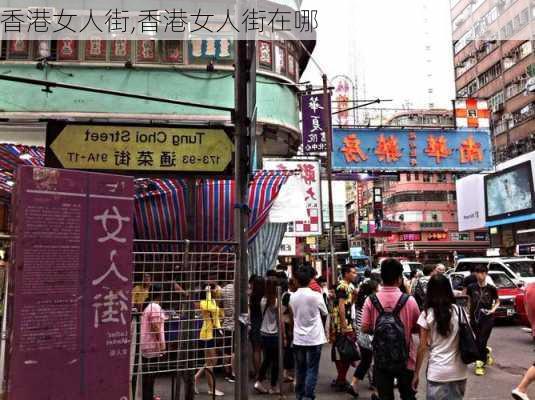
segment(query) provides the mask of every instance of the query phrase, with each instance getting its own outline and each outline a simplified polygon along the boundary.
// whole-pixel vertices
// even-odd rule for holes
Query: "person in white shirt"
[[[328,312],[322,294],[315,292],[308,287],[313,276],[313,269],[309,266],[303,266],[296,271],[295,275],[299,288],[290,298],[289,306],[293,317],[293,342],[294,346],[296,383],[295,390],[297,400],[314,400],[322,348],[322,345],[327,342],[321,316],[326,316]]]
[[[427,372],[427,400],[437,400],[441,399],[456,400],[462,400],[466,389],[467,373],[467,366],[462,362],[459,346],[459,316],[460,308],[455,304],[455,300],[449,280],[443,275],[434,275],[428,282],[424,309],[418,320],[420,328],[420,340],[413,382],[413,390],[418,388],[419,372],[427,355],[429,357]]]

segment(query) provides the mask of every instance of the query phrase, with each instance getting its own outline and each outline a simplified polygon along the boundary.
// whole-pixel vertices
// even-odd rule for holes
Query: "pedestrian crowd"
[[[412,271],[409,277],[404,276],[403,266],[397,259],[382,260],[379,275],[369,269],[358,271],[352,264],[340,267],[340,280],[329,288],[326,280],[310,265],[293,266],[289,272],[281,266],[267,272],[266,276],[251,276],[249,283],[249,334],[252,387],[259,394],[279,394],[282,382],[293,386],[297,400],[311,400],[316,398],[316,388],[323,347],[330,342],[329,355],[336,373],[331,382],[332,391],[348,393],[348,398],[357,398],[364,382],[367,378],[372,400],[394,400],[396,387],[402,400],[414,400],[422,388],[420,371],[425,370],[425,399],[430,400],[458,400],[464,398],[470,364],[476,377],[485,375],[487,366],[494,364],[492,349],[487,345],[494,325],[494,314],[500,304],[496,287],[489,283],[487,266],[477,265],[470,276],[466,277],[460,290],[453,290],[444,265],[426,266],[423,271]],[[234,383],[234,286],[231,282],[221,288],[215,283],[209,283],[198,304],[203,320],[199,338],[205,353],[206,364],[195,374],[195,391],[199,387],[202,374],[206,375],[210,395],[225,396],[216,386],[213,368],[218,357],[226,357],[225,380]],[[141,322],[141,350],[145,360],[164,350],[163,325],[158,298],[147,293],[150,299],[143,308]],[[527,387],[535,378],[535,363],[512,394],[514,399],[528,400]],[[218,354],[218,334],[221,330],[229,342],[224,345],[224,354]],[[144,388],[144,400],[152,400],[154,382],[149,379],[150,390]],[[459,299],[468,299],[467,308]],[[144,289],[138,289],[135,295],[140,296]]]

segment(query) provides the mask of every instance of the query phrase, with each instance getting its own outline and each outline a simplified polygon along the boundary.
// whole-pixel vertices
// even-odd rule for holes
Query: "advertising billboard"
[[[485,176],[485,191],[486,217],[487,221],[493,221],[525,214],[530,214],[535,212],[535,199],[533,189],[533,178],[531,168],[531,162],[529,161],[510,167],[494,174]]]
[[[484,175],[480,174],[475,174],[456,180],[457,211],[458,217],[459,231],[467,231],[477,229],[485,228],[485,209],[484,186]]]
[[[439,171],[472,171],[476,172],[489,170],[493,167],[490,133],[487,129],[450,129],[446,130],[428,129],[397,129],[387,128],[381,129],[360,128],[356,129],[333,129],[333,143],[332,164],[333,170],[368,171],[432,170]]]

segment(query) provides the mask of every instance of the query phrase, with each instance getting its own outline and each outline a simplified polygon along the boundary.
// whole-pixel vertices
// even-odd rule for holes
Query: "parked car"
[[[401,261],[401,263],[403,267],[403,273],[407,279],[408,278],[410,277],[411,272],[418,270],[423,271],[423,264],[419,262],[411,261]]]
[[[467,258],[458,260],[455,270],[455,272],[462,272],[471,271],[474,266],[478,264],[488,265],[489,271],[498,271],[503,272],[518,285],[525,285],[535,282],[535,260],[523,257],[516,257],[514,258]]]
[[[504,272],[490,270],[488,276],[487,284],[494,285],[497,289],[500,300],[500,305],[495,314],[496,319],[511,319],[515,318],[517,313],[516,304],[516,297],[523,294],[525,292],[515,284]],[[449,278],[452,284],[454,290],[463,290],[463,282],[466,277],[470,275],[470,272],[464,271],[462,272],[454,272],[449,275]]]

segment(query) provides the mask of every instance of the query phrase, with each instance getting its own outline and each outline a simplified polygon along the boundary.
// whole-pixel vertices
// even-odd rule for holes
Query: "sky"
[[[384,107],[401,107],[408,104],[410,108],[451,108],[451,101],[455,96],[454,83],[449,0],[304,0],[301,8],[318,10],[318,30],[317,43],[313,56],[329,77],[341,74],[356,78],[359,99],[370,98],[392,99]],[[321,84],[321,72],[310,62],[301,80]]]

